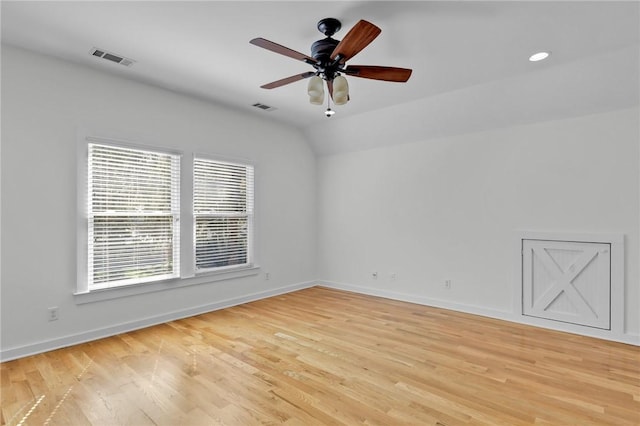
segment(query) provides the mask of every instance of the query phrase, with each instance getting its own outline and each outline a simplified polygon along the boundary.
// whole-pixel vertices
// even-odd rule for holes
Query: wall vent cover
[[[267,111],[272,111],[277,109],[277,108],[260,103],[256,103],[251,106]]]
[[[93,56],[102,58],[119,64],[125,66],[129,67],[133,65],[136,61],[125,57],[121,55],[114,54],[103,49],[94,48],[91,49],[90,54]]]

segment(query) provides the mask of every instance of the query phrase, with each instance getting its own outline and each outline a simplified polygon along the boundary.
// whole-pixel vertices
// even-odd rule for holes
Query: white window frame
[[[193,204],[193,153],[185,150],[178,150],[155,144],[137,142],[120,136],[95,136],[95,132],[84,128],[78,128],[76,140],[77,187],[76,202],[76,250],[77,254],[76,269],[76,286],[73,294],[76,305],[138,295],[152,292],[169,290],[194,285],[210,284],[238,278],[258,275],[261,267],[254,262],[256,258],[252,244],[251,251],[254,261],[252,265],[224,270],[205,271],[195,274]],[[111,144],[147,150],[181,154],[180,175],[180,277],[140,284],[114,287],[89,291],[88,282],[88,141]],[[252,162],[244,159],[228,158],[206,154],[198,154],[198,157],[206,157],[254,166],[254,176],[257,168]],[[255,227],[251,239],[255,238]]]
[[[84,266],[85,270],[81,290],[92,291],[129,286],[178,278],[180,274],[180,211],[181,207],[180,200],[180,167],[182,152],[161,148],[143,146],[110,139],[91,137],[86,137],[84,147],[86,154],[84,165],[83,191],[85,195],[82,209],[84,213],[86,234],[84,237],[86,242]],[[89,205],[91,201],[90,197],[89,158],[89,147],[92,144],[100,145],[109,147],[136,150],[162,154],[177,157],[178,165],[178,177],[174,176],[178,187],[172,189],[176,191],[172,196],[172,205],[170,213],[161,215],[173,218],[173,250],[172,261],[173,267],[171,272],[165,274],[145,277],[120,280],[92,284],[90,276],[92,271],[92,257],[89,240],[91,236],[90,221],[92,216]],[[110,213],[95,213],[95,217],[105,217]]]
[[[197,268],[196,263],[196,226],[198,213],[195,210],[195,201],[196,197],[195,188],[196,175],[193,169],[191,174],[193,188],[191,196],[192,206],[192,217],[193,223],[192,227],[193,243],[193,262],[192,266],[196,275],[216,273],[223,273],[227,271],[250,268],[254,267],[254,217],[255,195],[255,165],[248,161],[239,160],[204,154],[194,154],[191,165],[194,169],[196,160],[201,160],[226,165],[236,166],[250,169],[251,180],[247,181],[245,190],[247,195],[247,212],[238,216],[246,216],[247,222],[247,263],[209,268]],[[220,214],[219,217],[234,217],[239,215],[227,214]]]

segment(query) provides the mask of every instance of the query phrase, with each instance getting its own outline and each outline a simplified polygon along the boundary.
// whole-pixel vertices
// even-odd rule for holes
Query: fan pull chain
[[[330,92],[328,97],[327,95],[327,110],[325,111],[325,115],[329,118],[335,114],[335,111],[330,108],[331,93],[330,95]]]

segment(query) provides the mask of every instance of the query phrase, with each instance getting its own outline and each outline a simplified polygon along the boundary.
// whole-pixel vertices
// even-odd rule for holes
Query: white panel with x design
[[[610,245],[605,243],[523,240],[523,313],[527,315],[605,329],[610,329]]]

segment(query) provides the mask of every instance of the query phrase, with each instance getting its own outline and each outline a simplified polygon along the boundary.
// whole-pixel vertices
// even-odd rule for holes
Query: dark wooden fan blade
[[[311,64],[316,64],[317,61],[315,59],[304,54],[288,48],[279,44],[270,41],[263,38],[255,38],[249,41],[252,44],[258,46],[276,53]]]
[[[381,29],[369,22],[361,19],[358,23],[356,23],[335,48],[332,53],[331,58],[333,60],[340,56],[339,63],[344,63],[363,49],[369,44],[381,33]]]
[[[262,88],[267,89],[271,89],[279,87],[301,80],[314,76],[316,72],[309,72],[299,74],[289,77],[282,79],[260,86]]]
[[[344,72],[349,75],[356,77],[395,82],[406,82],[409,78],[411,76],[412,70],[403,68],[378,66],[356,65],[350,65],[345,68]]]

